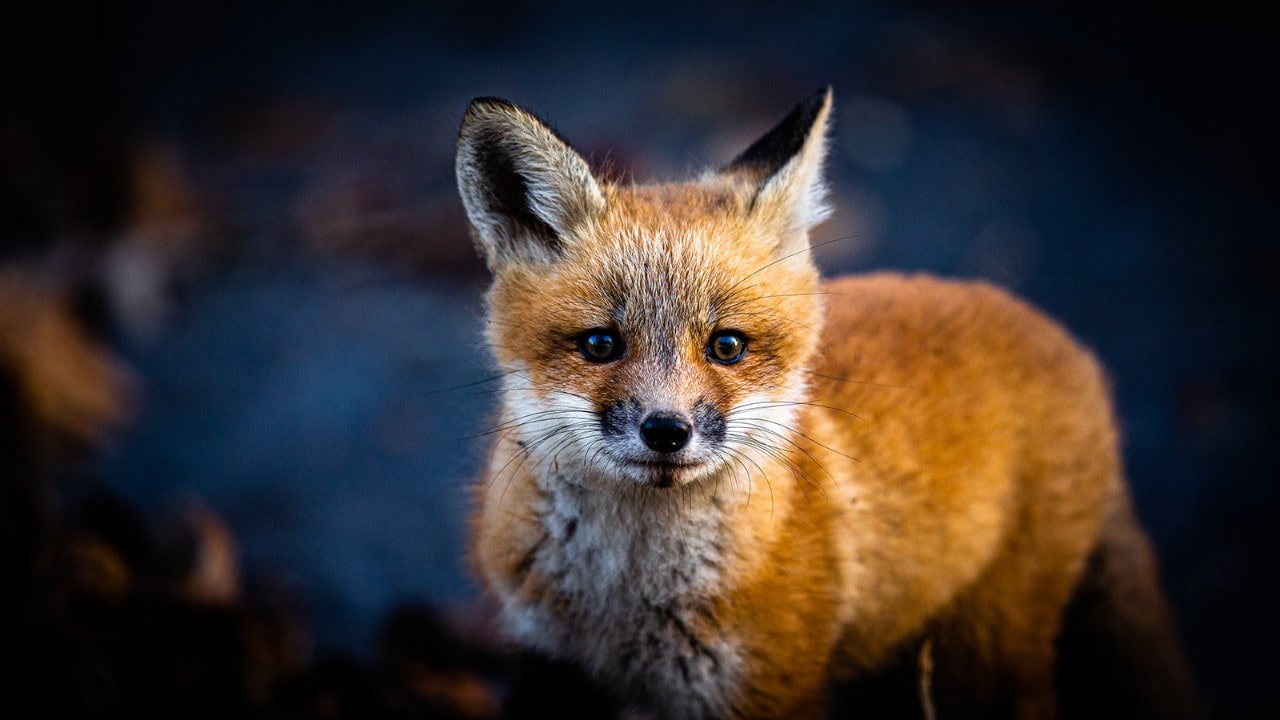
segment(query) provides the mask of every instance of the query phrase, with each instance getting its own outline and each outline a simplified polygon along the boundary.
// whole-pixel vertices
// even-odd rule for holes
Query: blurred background
[[[1098,352],[1114,379],[1133,496],[1162,556],[1164,581],[1207,696],[1222,717],[1245,716],[1271,698],[1278,566],[1274,559],[1277,321],[1277,207],[1263,178],[1273,170],[1275,34],[1266,23],[1163,22],[1078,3],[922,2],[648,2],[644,4],[365,1],[351,4],[148,1],[82,8],[42,4],[0,27],[5,83],[0,116],[0,392],[6,559],[20,570],[5,624],[8,652],[29,670],[7,679],[32,704],[97,716],[179,687],[189,692],[170,709],[186,717],[275,712],[275,716],[488,717],[504,674],[484,607],[461,559],[470,481],[481,461],[495,396],[479,332],[485,271],[470,243],[453,178],[454,135],[472,96],[500,95],[542,114],[588,158],[646,180],[680,177],[726,162],[813,90],[830,83],[837,97],[829,171],[837,213],[814,237],[829,274],[885,268],[989,279],[1043,306]],[[143,668],[132,681],[112,673],[121,662]]]

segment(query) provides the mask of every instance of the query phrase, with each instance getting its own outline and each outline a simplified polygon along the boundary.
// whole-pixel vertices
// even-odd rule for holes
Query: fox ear
[[[457,146],[456,169],[459,191],[478,244],[491,269],[511,260],[550,262],[561,255],[567,234],[577,225],[603,210],[605,199],[586,162],[552,128],[532,114],[497,98],[477,98],[470,103],[461,125]]]
[[[739,183],[746,181],[750,194],[749,211],[755,214],[764,214],[781,223],[785,236],[807,242],[807,231],[827,218],[830,210],[826,203],[827,188],[821,171],[826,151],[826,132],[832,104],[831,87],[825,87],[800,103],[776,126],[764,135],[724,168],[722,173]],[[784,238],[784,246],[790,241]]]

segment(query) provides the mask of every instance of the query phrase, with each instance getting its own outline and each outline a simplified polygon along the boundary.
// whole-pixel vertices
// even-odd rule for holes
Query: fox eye
[[[746,337],[742,333],[735,330],[724,330],[714,333],[709,339],[706,350],[708,357],[717,362],[724,364],[732,364],[738,362],[744,356],[747,346]]]
[[[583,333],[578,337],[577,344],[579,350],[585,359],[594,363],[603,363],[612,361],[620,357],[624,349],[624,344],[619,334],[613,330],[601,328],[596,328]]]

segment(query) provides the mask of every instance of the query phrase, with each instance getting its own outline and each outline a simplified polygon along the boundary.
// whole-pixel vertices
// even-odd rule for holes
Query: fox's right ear
[[[795,252],[803,248],[810,229],[827,218],[830,211],[825,199],[827,192],[821,167],[826,153],[826,135],[832,104],[832,89],[826,86],[798,104],[782,121],[753,144],[721,171],[720,176],[730,178],[750,191],[749,209],[756,214],[772,218],[779,222],[782,234],[781,253]]]
[[[457,146],[456,169],[459,191],[477,242],[492,270],[509,261],[549,262],[562,254],[565,240],[575,226],[603,211],[606,201],[585,160],[560,136],[537,116],[497,98],[477,98],[470,103],[461,125]]]

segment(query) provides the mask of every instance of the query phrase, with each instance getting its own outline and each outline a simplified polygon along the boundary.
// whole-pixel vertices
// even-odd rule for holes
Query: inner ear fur
[[[491,267],[509,260],[550,261],[562,255],[565,239],[576,226],[604,209],[604,197],[585,160],[546,122],[503,99],[484,97],[471,101],[459,131],[456,165],[458,186],[476,241]]]

